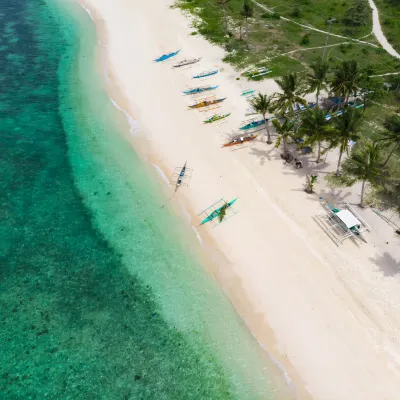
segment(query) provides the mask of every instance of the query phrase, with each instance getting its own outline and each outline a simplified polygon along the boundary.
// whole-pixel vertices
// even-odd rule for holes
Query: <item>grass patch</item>
[[[370,32],[371,26],[369,17],[365,26],[350,28],[343,22],[349,9],[354,6],[355,2],[364,0],[339,1],[335,0],[320,0],[316,3],[310,0],[265,0],[268,7],[274,7],[275,14],[266,11],[254,5],[254,17],[249,20],[249,36],[250,50],[246,50],[244,21],[240,14],[243,4],[243,0],[232,0],[226,5],[228,18],[228,36],[225,32],[224,16],[222,7],[217,4],[216,0],[178,0],[175,6],[193,15],[193,29],[211,42],[222,46],[226,51],[225,61],[241,69],[246,69],[252,66],[261,64],[269,60],[276,65],[276,72],[263,78],[277,75],[292,68],[296,70],[300,68],[304,69],[313,61],[322,57],[326,34],[313,31],[285,20],[279,17],[284,16],[306,25],[327,30],[326,21],[333,13],[338,20],[332,27],[332,32],[358,38]],[[384,50],[367,45],[363,45],[330,35],[329,45],[336,45],[327,48],[325,58],[333,65],[343,60],[355,59],[361,66],[369,67],[374,74],[380,74],[399,71],[400,65],[399,61],[387,54]],[[288,55],[283,63],[278,57]],[[374,36],[367,39],[375,44]],[[381,1],[395,1],[393,0],[377,0]]]

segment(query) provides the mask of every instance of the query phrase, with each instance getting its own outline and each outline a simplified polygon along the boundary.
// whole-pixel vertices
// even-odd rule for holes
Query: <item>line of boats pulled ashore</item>
[[[220,107],[220,104],[227,98],[225,97],[218,98],[211,93],[216,90],[220,85],[204,85],[186,89],[183,91],[183,95],[189,95],[195,97],[202,94],[207,96],[203,98],[199,98],[192,104],[187,107],[190,109],[195,109],[200,112],[209,111]],[[254,140],[258,135],[253,133],[245,134],[241,133],[231,139],[222,146],[225,147],[229,147],[239,145]],[[206,124],[213,124],[219,122],[221,123],[232,114],[230,112],[221,114],[215,113],[202,121]],[[199,57],[195,58],[184,59],[172,65],[173,70],[174,69],[185,67],[192,67],[203,59]],[[217,74],[221,70],[216,67],[212,69],[200,72],[192,76],[192,79],[202,79],[210,77]],[[238,130],[245,131],[257,127],[265,123],[264,119],[260,120],[255,119],[248,121],[242,126]],[[164,54],[154,60],[155,63],[163,62],[172,58],[179,54],[180,50]],[[254,96],[256,90],[248,89],[242,92],[241,96]],[[257,70],[255,75],[268,73],[266,67],[261,71]]]
[[[245,132],[260,127],[270,120],[277,117],[272,116],[266,119],[257,117],[247,120],[239,129],[241,133],[230,138],[222,147],[229,147],[239,145],[252,141],[257,138],[259,129],[255,131]],[[237,197],[229,202],[221,199],[200,213],[204,218],[199,225],[201,225],[211,221],[215,224],[218,219],[220,223],[227,218],[225,217],[227,210],[236,215],[237,212],[231,207],[237,201]],[[188,106],[189,109],[196,109],[201,112],[211,110],[220,107],[220,105],[226,98],[218,98],[213,95],[209,95],[208,97],[198,98],[196,102]],[[181,185],[187,184],[190,179],[192,170],[187,168],[187,161],[184,166],[176,168],[169,182],[175,185],[175,194]],[[183,91],[183,95],[191,95],[194,99],[198,95],[211,93],[219,87],[219,85],[205,85],[187,89]],[[171,66],[175,69],[185,67],[191,67],[198,63],[203,58],[199,57],[182,60]],[[214,114],[202,121],[206,124],[212,124],[224,120],[229,117],[231,113]],[[192,79],[201,79],[210,77],[216,74],[222,70],[215,67],[192,76]],[[250,79],[256,79],[271,72],[268,68],[262,67],[250,72],[246,76]],[[179,54],[180,50],[162,55],[153,61],[157,63],[165,61]],[[247,89],[242,91],[241,96],[248,97],[252,97],[256,95],[256,89]],[[315,106],[315,103],[310,103],[308,107],[298,104],[295,112],[300,112]],[[325,118],[329,120],[334,117],[342,115],[343,111],[339,110],[334,113],[328,114]],[[362,105],[354,105],[356,109],[364,106]],[[253,110],[250,114],[254,114]]]

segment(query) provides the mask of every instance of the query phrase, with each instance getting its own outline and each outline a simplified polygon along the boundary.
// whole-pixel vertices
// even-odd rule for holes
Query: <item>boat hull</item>
[[[165,54],[154,60],[152,61],[159,63],[157,62],[161,62],[173,57],[177,55],[180,51],[179,49],[178,51],[166,54]]]
[[[239,140],[229,142],[223,145],[223,147],[229,147],[246,143],[247,142],[254,140],[257,136],[258,135],[252,135],[254,136],[249,136],[242,139],[244,140],[237,139]]]
[[[221,211],[221,210],[224,206],[224,205],[215,210],[206,218],[199,224],[202,225],[213,220],[214,219],[218,217]],[[239,198],[236,198],[234,199],[228,203],[228,208],[232,206],[237,200]]]
[[[213,119],[213,117],[210,118],[204,121],[204,123],[212,123],[226,118],[232,114],[230,113],[220,116],[218,116],[218,118]]]
[[[207,73],[193,76],[192,78],[195,79],[206,77],[214,75],[218,73],[218,70],[217,70]]]
[[[200,103],[188,106],[190,107],[188,108],[195,109],[205,107],[207,107],[211,105],[217,104],[225,100],[225,98],[221,98],[223,99],[219,99],[210,101],[204,101]]]
[[[214,86],[212,86],[204,88],[198,88],[190,90],[184,91],[182,92],[187,95],[192,94],[202,93],[202,92],[214,90],[218,88],[220,86],[218,85]]]
[[[238,129],[242,130],[246,130],[254,128],[262,125],[266,123],[265,122],[264,120],[259,120],[261,121],[255,121],[246,125],[243,126]]]

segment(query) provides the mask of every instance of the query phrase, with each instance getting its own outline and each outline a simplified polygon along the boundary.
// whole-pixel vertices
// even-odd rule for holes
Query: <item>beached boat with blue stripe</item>
[[[177,55],[180,51],[181,50],[176,50],[178,51],[168,53],[161,56],[154,60],[152,61],[159,63],[157,62],[161,62],[171,58]]]
[[[216,85],[214,86],[206,86],[189,89],[185,91],[182,92],[186,95],[196,94],[217,89],[219,86],[220,85]]]

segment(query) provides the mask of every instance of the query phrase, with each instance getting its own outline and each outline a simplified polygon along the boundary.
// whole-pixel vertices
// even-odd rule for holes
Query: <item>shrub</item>
[[[309,45],[310,43],[310,38],[309,34],[305,34],[302,38],[300,42],[301,45],[306,46],[304,45]]]
[[[344,21],[346,25],[357,27],[363,26],[367,24],[369,17],[370,10],[368,0],[355,0],[354,4],[347,10]]]
[[[299,9],[301,8],[295,7],[292,12],[291,15],[292,17],[299,18],[302,14],[301,10]]]

